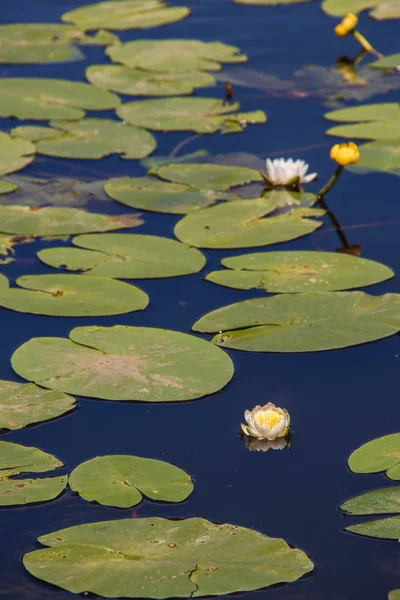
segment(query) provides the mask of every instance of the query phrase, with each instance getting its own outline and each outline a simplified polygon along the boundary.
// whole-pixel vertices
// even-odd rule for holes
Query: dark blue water
[[[79,406],[72,414],[52,422],[3,435],[3,440],[36,446],[56,455],[65,463],[66,473],[85,460],[98,455],[121,453],[164,459],[185,469],[195,478],[195,491],[184,504],[170,505],[144,501],[135,510],[135,515],[177,518],[199,516],[218,522],[230,522],[277,536],[306,551],[316,564],[314,572],[296,583],[242,595],[246,599],[291,600],[385,600],[389,590],[400,587],[400,552],[395,542],[366,539],[342,531],[352,519],[343,517],[338,507],[347,497],[389,484],[383,475],[360,476],[349,472],[346,461],[351,451],[369,439],[399,430],[398,374],[400,367],[399,337],[395,337],[354,348],[314,354],[284,355],[229,352],[235,364],[235,378],[222,392],[194,402],[158,405],[110,402],[80,399]],[[336,21],[321,13],[318,2],[276,8],[233,5],[229,0],[187,0],[193,16],[177,24],[143,32],[122,32],[121,39],[178,37],[222,41],[239,46],[249,57],[249,67],[286,77],[306,64],[332,65],[341,54],[355,55],[358,49],[353,39],[338,40],[331,32]],[[222,288],[202,280],[229,252],[206,251],[207,265],[203,272],[190,277],[138,282],[152,300],[146,311],[116,317],[71,319],[33,316],[0,309],[2,340],[0,359],[0,378],[18,380],[10,365],[10,356],[19,345],[35,336],[66,336],[73,326],[123,324],[162,327],[188,332],[193,322],[212,309],[258,295]],[[328,151],[334,140],[324,135],[329,124],[322,118],[326,110],[320,99],[270,98],[266,93],[239,87],[234,91],[244,111],[263,109],[268,113],[269,123],[248,128],[241,134],[204,136],[188,143],[183,152],[206,148],[210,153],[249,152],[261,157],[281,155],[306,159],[324,183],[333,170]],[[21,556],[37,547],[36,536],[80,523],[129,517],[133,512],[92,505],[66,491],[58,500],[36,506],[0,510],[1,577],[0,596],[6,600],[69,599],[73,595],[36,581],[22,567]],[[364,257],[381,261],[399,271],[400,184],[396,176],[373,174],[360,176],[346,173],[327,199],[351,244],[360,244]],[[250,453],[236,433],[245,409],[271,401],[288,409],[293,421],[292,447],[280,452]],[[145,173],[138,161],[123,161],[115,157],[93,162],[37,158],[23,175],[101,179],[108,176],[137,175]],[[77,0],[14,0],[0,5],[0,22],[57,22],[61,13],[85,3]],[[102,48],[83,47],[87,61],[58,65],[0,67],[3,76],[60,77],[82,81],[86,65],[107,62]],[[397,51],[398,22],[375,22],[362,15],[360,29],[385,55]],[[17,246],[16,260],[1,270],[10,277],[54,271],[40,263],[34,253],[49,242]],[[308,237],[273,248],[335,250],[341,243],[328,220],[322,228]],[[173,227],[179,217],[145,213],[146,224],[135,231],[173,237]],[[157,134],[159,155],[165,155],[191,134]],[[400,278],[368,289],[371,293],[400,292]],[[118,203],[92,202],[91,208],[115,213],[130,212]],[[200,93],[223,97],[223,84]],[[377,97],[377,101],[398,100],[395,93]],[[5,131],[17,122],[3,119],[0,126]],[[317,191],[318,182],[308,188]]]

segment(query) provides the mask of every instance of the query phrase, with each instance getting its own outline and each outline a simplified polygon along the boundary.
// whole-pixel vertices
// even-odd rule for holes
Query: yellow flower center
[[[276,411],[270,410],[257,413],[254,417],[258,425],[267,425],[268,429],[273,429],[276,425],[280,423],[282,419],[282,415]]]

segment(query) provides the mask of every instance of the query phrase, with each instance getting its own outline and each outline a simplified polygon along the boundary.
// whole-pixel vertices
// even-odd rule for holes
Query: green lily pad
[[[276,293],[320,292],[351,289],[371,285],[391,278],[395,275],[391,269],[379,263],[344,254],[327,252],[303,251],[288,251],[284,252],[264,252],[244,255],[223,259],[221,264],[231,270],[214,271],[206,276],[207,280],[217,284],[236,289],[250,289],[254,288],[263,289],[267,292]]]
[[[36,150],[34,145],[30,142],[19,138],[12,137],[4,132],[0,132],[0,176],[20,170],[29,164],[34,160]],[[7,193],[15,189],[6,182],[2,182],[2,193]]]
[[[155,138],[146,130],[128,124],[106,119],[85,118],[76,122],[64,121],[51,121],[50,125],[55,129],[19,126],[15,131],[35,142],[37,152],[43,155],[79,159],[98,159],[116,153],[121,153],[123,159],[135,159],[147,157],[154,151],[157,145]]]
[[[104,327],[95,326],[74,328],[70,333],[70,339],[58,338],[34,338],[18,348],[12,358],[12,366],[19,375],[43,387],[80,395],[99,399],[120,401],[133,400],[150,402],[181,401],[192,400],[217,392],[229,382],[233,375],[233,365],[228,355],[205,340],[183,333],[162,329],[124,326]]]
[[[175,521],[159,518],[137,518],[80,525],[39,537],[39,542],[48,547],[25,554],[23,560],[25,568],[34,576],[74,593],[88,592],[105,597],[153,598],[218,596],[235,592],[254,590],[280,583],[294,581],[312,570],[314,565],[303,551],[291,548],[283,539],[268,537],[256,531],[228,524],[215,524],[200,518]]]
[[[148,72],[123,66],[111,65],[91,65],[86,71],[86,77],[92,84],[100,88],[129,95],[140,96],[171,96],[192,94],[195,88],[203,87],[207,87],[215,85],[215,78],[210,74],[198,71],[184,72],[168,72],[164,73]]]
[[[61,17],[62,22],[72,22],[78,27],[83,30],[103,29],[122,30],[147,28],[160,26],[179,21],[188,16],[191,11],[185,7],[169,7],[161,0],[112,0],[114,1],[101,2],[80,7],[65,13]]]
[[[92,232],[110,231],[138,226],[144,222],[135,215],[129,216],[119,216],[90,213],[76,208],[46,207],[40,208],[25,206],[8,206],[0,205],[0,231],[4,233],[27,236],[61,236]]]
[[[237,200],[215,206],[194,211],[180,220],[175,227],[174,232],[178,239],[195,247],[208,248],[219,248],[223,249],[262,246],[292,240],[312,232],[323,224],[319,221],[314,221],[306,217],[316,217],[324,215],[324,210],[309,208],[296,208],[287,213],[267,218],[262,218],[275,210],[276,204],[269,198],[258,198],[249,200]]]
[[[233,2],[238,4],[253,5],[263,5],[274,6],[279,5],[294,4],[307,2],[312,0],[233,0]]]
[[[383,103],[379,104],[372,104],[353,107],[332,111],[324,115],[328,120],[349,122],[352,124],[336,126],[330,129],[325,132],[329,135],[347,138],[374,139],[391,139],[400,137],[400,105],[395,103]],[[356,121],[361,121],[358,123],[353,123]]]
[[[0,446],[0,506],[14,506],[51,500],[57,497],[65,489],[68,480],[67,476],[31,479],[13,479],[10,477],[24,473],[39,473],[53,470],[64,465],[53,456],[33,447],[28,447],[13,443],[1,441]]]
[[[259,171],[242,167],[208,164],[170,164],[151,170],[150,172],[165,180],[199,189],[207,189],[220,191],[254,182],[262,182],[264,181]]]
[[[392,140],[381,140],[367,143],[359,146],[360,156],[359,162],[355,165],[349,165],[348,169],[353,172],[363,174],[371,172],[384,172],[400,176],[400,137]]]
[[[172,98],[159,98],[126,103],[117,108],[117,115],[123,120],[134,125],[158,131],[193,131],[199,133],[213,133],[224,128],[229,122],[237,124],[241,131],[247,123],[264,123],[267,119],[264,111],[256,111],[252,113],[240,113],[236,112],[241,106],[237,103],[228,106],[224,101],[213,98],[195,97],[174,97]]]
[[[396,53],[384,57],[374,62],[369,64],[369,68],[384,69],[384,70],[389,69],[396,69],[400,64],[400,53]]]
[[[375,473],[387,470],[386,475],[391,479],[396,480],[400,480],[400,433],[395,433],[375,439],[363,445],[354,451],[349,458],[349,466],[352,471],[356,473]]]
[[[389,487],[391,488],[380,489],[365,493],[350,499],[343,503],[340,508],[350,515],[372,515],[377,514],[400,513],[400,487]]]
[[[84,110],[106,110],[116,108],[120,102],[119,97],[113,94],[86,83],[56,79],[34,78],[0,78],[0,117],[15,117],[21,119],[41,120],[60,119],[78,120],[85,116]]]
[[[269,298],[257,298],[229,305],[206,314],[193,325],[192,330],[199,332],[218,333],[211,342],[222,346],[246,351],[269,352],[307,352],[327,350],[352,346],[388,337],[400,331],[400,295],[388,294],[381,296],[371,296],[361,292],[324,292],[326,293],[284,294]]]
[[[14,254],[14,247],[16,243],[25,241],[26,240],[21,240],[17,237],[13,236],[0,235],[0,255],[6,256],[11,253],[12,254]]]
[[[369,16],[379,20],[384,19],[400,18],[400,7],[397,1],[390,0],[323,0],[322,5],[322,10],[328,14],[335,16],[341,16],[346,14],[349,12],[358,13],[368,9],[374,9],[369,12]]]
[[[400,516],[395,516],[387,518],[370,521],[366,521],[344,528],[348,531],[361,535],[374,538],[392,539],[397,540],[400,538]]]
[[[8,181],[2,180],[0,180],[0,194],[7,194],[12,192],[18,189],[18,185],[15,184]]]
[[[75,406],[76,402],[74,398],[63,393],[45,390],[33,384],[23,384],[10,381],[0,380],[0,429],[15,430],[20,429],[29,425],[38,423],[56,418],[72,410]]]
[[[149,302],[149,298],[142,290],[132,285],[110,278],[69,274],[45,274],[47,275],[21,276],[15,282],[22,289],[8,287],[8,279],[2,274],[0,289],[0,306],[16,311],[25,313],[56,316],[73,317],[100,316],[122,314],[145,309]]]
[[[389,593],[388,598],[388,600],[400,600],[400,589],[396,590],[393,590]]]
[[[196,249],[167,238],[155,236],[135,234],[97,235],[89,235],[74,237],[73,243],[77,248],[64,247],[41,250],[38,254],[39,259],[46,264],[58,268],[63,266],[68,270],[84,270],[86,274],[108,277],[125,279],[174,277],[196,273],[204,267],[206,260],[203,254]]]
[[[220,193],[206,189],[198,190],[182,184],[176,184],[162,181],[150,178],[128,178],[110,180],[104,185],[104,189],[110,197],[127,206],[155,212],[175,214],[187,214],[199,208],[203,208],[214,204],[219,200],[229,199],[228,194]]]
[[[71,488],[87,501],[95,501],[103,505],[124,508],[129,508],[140,503],[143,495],[153,500],[168,502],[180,502],[186,499],[193,490],[192,478],[185,471],[167,462],[134,456],[118,455],[97,457],[79,465],[70,475],[69,484]]]
[[[137,40],[125,43],[117,43],[108,48],[106,52],[112,61],[120,63],[126,66],[146,71],[173,72],[183,72],[186,76],[195,71],[219,71],[222,67],[220,63],[241,63],[247,61],[247,56],[239,53],[239,48],[219,42],[204,42],[199,40],[177,39],[169,39],[165,40]]]

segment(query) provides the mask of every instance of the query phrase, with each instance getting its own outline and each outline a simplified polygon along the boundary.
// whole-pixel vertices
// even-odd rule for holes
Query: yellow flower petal
[[[331,149],[330,154],[331,159],[338,163],[339,165],[344,166],[351,164],[355,164],[359,161],[360,155],[359,150],[357,146],[353,141],[348,143],[338,144],[334,145]]]

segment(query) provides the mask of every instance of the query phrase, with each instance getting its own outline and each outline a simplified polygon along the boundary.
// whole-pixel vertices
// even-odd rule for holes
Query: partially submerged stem
[[[360,32],[355,29],[351,32],[355,38],[360,44],[365,51],[374,54],[379,58],[383,58],[384,55],[377,51]]]
[[[344,166],[340,165],[338,165],[334,173],[325,185],[320,191],[317,195],[318,200],[321,201],[330,190],[336,182],[342,172],[344,168]]]

